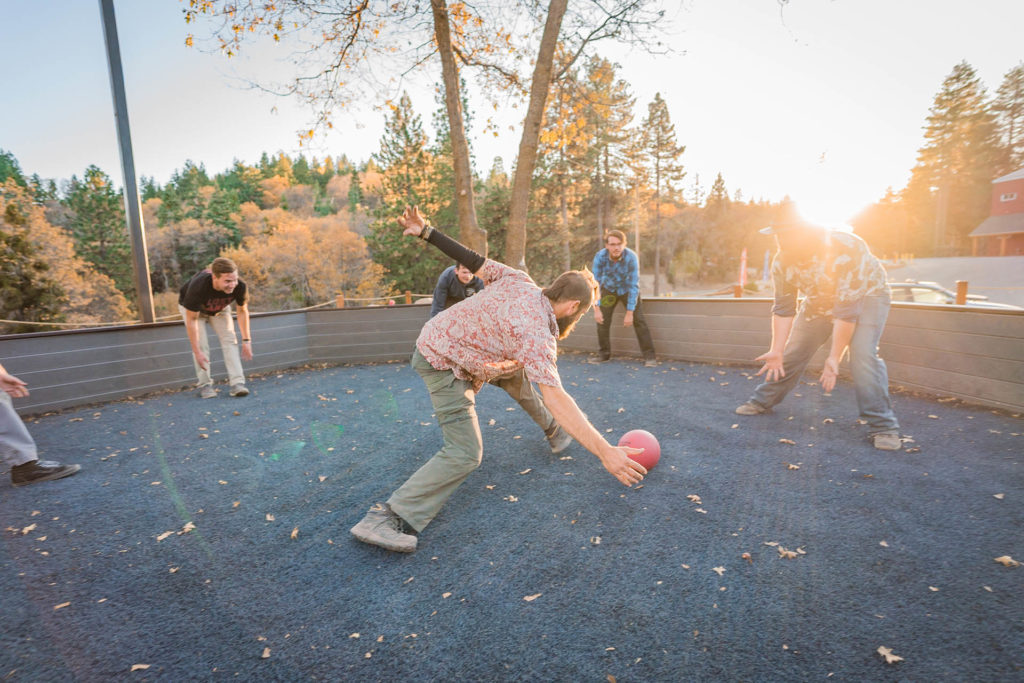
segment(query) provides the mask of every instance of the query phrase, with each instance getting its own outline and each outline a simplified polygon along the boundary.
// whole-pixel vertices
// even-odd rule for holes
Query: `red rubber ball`
[[[635,448],[641,448],[645,450],[641,453],[629,457],[645,467],[649,471],[659,462],[661,453],[660,445],[655,436],[646,430],[636,429],[625,433],[620,439],[617,445]]]

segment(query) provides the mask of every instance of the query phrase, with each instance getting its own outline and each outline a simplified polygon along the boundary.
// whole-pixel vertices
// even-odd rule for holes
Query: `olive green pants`
[[[482,461],[482,439],[475,407],[476,394],[471,383],[457,378],[451,370],[437,370],[416,350],[411,361],[412,366],[423,379],[429,392],[436,417],[442,430],[444,445],[433,457],[416,471],[387,501],[393,511],[418,532],[423,530],[433,519],[456,489]],[[558,426],[522,372],[515,375],[493,382],[512,396],[549,436]]]

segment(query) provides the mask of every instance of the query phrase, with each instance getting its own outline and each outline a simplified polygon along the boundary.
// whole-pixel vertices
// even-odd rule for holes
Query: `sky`
[[[679,143],[687,147],[680,158],[687,173],[681,184],[689,198],[698,185],[706,191],[720,172],[730,193],[775,202],[788,195],[799,203],[808,218],[841,223],[891,189],[903,188],[923,141],[923,127],[936,94],[957,63],[967,61],[992,93],[1009,70],[1024,61],[1024,1],[1012,0],[792,0],[783,6],[776,0],[687,0],[667,3],[672,54],[656,55],[606,44],[598,52],[620,65],[618,75],[632,87],[639,122],[656,92],[666,100]],[[185,46],[187,27],[179,0],[115,0],[136,171],[163,184],[190,159],[211,174],[227,170],[235,160],[254,165],[264,151],[366,160],[378,149],[385,115],[370,106],[339,116],[331,134],[300,148],[296,131],[308,128],[313,113],[296,100],[269,95],[246,86],[248,81],[287,69],[284,49],[266,45],[233,59]],[[96,164],[120,186],[123,182],[99,7],[97,0],[0,0],[5,35],[0,44],[2,106],[0,110],[0,149],[13,153],[25,173],[61,181]],[[519,144],[521,109],[497,111],[498,137],[477,130],[472,142],[479,173],[485,174],[498,155],[510,171]],[[437,104],[431,89],[438,73],[410,86],[413,105],[428,127]],[[470,107],[482,104],[470,90]]]

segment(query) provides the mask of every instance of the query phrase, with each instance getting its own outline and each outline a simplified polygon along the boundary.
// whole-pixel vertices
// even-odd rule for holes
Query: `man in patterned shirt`
[[[765,376],[765,381],[756,388],[750,400],[737,408],[735,413],[748,416],[762,414],[781,401],[796,384],[815,352],[831,337],[830,349],[820,380],[824,391],[831,392],[836,383],[841,359],[848,347],[850,351],[850,368],[861,418],[867,423],[874,447],[883,450],[900,450],[902,443],[888,388],[887,368],[877,351],[890,306],[890,293],[884,268],[862,239],[853,234],[825,229],[800,219],[791,205],[783,205],[780,219],[760,232],[775,236],[779,250],[774,259],[772,270],[775,302],[772,311],[772,340],[770,350],[756,359],[765,363],[757,374]],[[806,297],[798,304],[798,293]]]
[[[558,340],[566,337],[595,300],[596,283],[587,271],[569,271],[559,276],[547,289],[540,289],[526,273],[485,258],[433,229],[415,208],[407,208],[398,221],[405,235],[420,237],[475,272],[486,284],[485,290],[430,319],[421,330],[411,362],[426,384],[443,436],[444,446],[382,504],[378,503],[350,530],[358,540],[394,551],[415,552],[418,532],[424,529],[467,476],[480,465],[482,454],[481,434],[475,408],[475,396],[484,383],[521,373],[526,385],[533,381],[539,386],[544,402],[557,424],[601,460],[602,465],[626,487],[641,481],[647,470],[627,456],[643,452],[638,449],[613,446],[596,430],[562,386],[556,365]]]
[[[626,236],[622,231],[612,230],[605,235],[605,248],[597,252],[593,261],[593,273],[600,286],[600,304],[594,310],[599,344],[599,355],[590,362],[602,363],[611,359],[610,331],[613,314],[617,304],[622,303],[625,309],[623,327],[633,327],[647,367],[656,366],[655,351],[652,338],[644,316],[639,288],[639,264],[637,254],[626,246]]]

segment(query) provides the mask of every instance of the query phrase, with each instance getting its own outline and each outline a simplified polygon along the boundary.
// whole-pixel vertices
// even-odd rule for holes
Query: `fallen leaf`
[[[1009,555],[1005,555],[993,559],[995,561],[1008,567],[1018,567],[1022,564],[1020,562],[1015,560]]]
[[[602,540],[602,536],[594,536],[590,538],[590,541],[592,545],[597,545],[601,544]]]
[[[997,494],[993,494],[995,495],[993,497],[1000,500],[1003,500],[1005,496],[1005,494],[1001,493]]]
[[[879,545],[883,547],[889,547],[889,544],[884,540],[883,540],[879,542]]]
[[[185,524],[182,529],[178,534],[181,535],[188,533],[194,530],[196,527],[194,523],[190,521]]]
[[[295,526],[297,527],[294,527],[290,535],[291,540],[292,539],[296,539],[298,535],[299,529],[299,527]]]
[[[133,671],[147,670],[152,665],[146,664],[135,664],[131,667],[130,671],[135,672]]]
[[[531,602],[535,600],[540,597],[543,593],[539,593],[531,595],[525,596],[524,596],[523,600],[529,602]]]
[[[318,477],[319,482],[321,482],[321,483],[326,480],[327,477],[322,475]]]
[[[794,559],[797,557],[797,553],[793,551],[788,550],[781,546],[776,549],[778,549],[780,555],[780,559]]]
[[[442,594],[442,598],[446,599],[450,597],[453,594],[450,592],[446,592]]]
[[[725,569],[723,566],[718,566],[720,567],[716,567],[712,568],[712,571],[716,573],[720,576],[724,575]]]
[[[877,653],[885,659],[886,663],[891,664],[896,663],[900,661],[905,661],[902,657],[895,655],[891,649],[883,646],[881,646],[877,649]]]
[[[940,589],[936,587],[932,586],[929,586],[929,589],[934,592],[938,592]]]
[[[532,471],[532,468],[528,468],[518,473],[519,475],[523,475],[527,474]]]
[[[68,606],[72,603],[70,602],[64,602],[53,607],[54,610],[58,610]]]
[[[174,534],[176,532],[171,531],[167,531],[157,536],[156,539],[159,542]]]
[[[795,464],[789,463],[784,463],[787,467],[787,469],[792,470],[799,470],[800,466]]]
[[[687,494],[687,499],[694,503],[698,504],[702,504],[701,498],[699,495],[693,494],[689,494],[688,496]]]
[[[37,525],[33,523],[33,524],[30,525],[25,527],[21,530],[21,534],[26,535],[35,529],[36,529]]]
[[[275,521],[275,517],[273,514],[267,513],[265,516],[266,521]]]
[[[741,559],[748,561],[751,565],[753,561],[751,556],[749,552],[745,552],[741,554]]]
[[[731,429],[737,429],[739,426],[739,424],[737,423],[731,425]]]
[[[234,501],[232,505],[233,508],[238,508],[240,505],[240,501]]]
[[[780,438],[778,443],[781,443],[791,445],[795,445],[796,442],[792,440],[784,438]]]
[[[703,514],[707,514],[707,511],[703,509],[698,507],[693,511]]]
[[[262,652],[261,657],[262,659],[266,659],[270,657],[270,655],[271,651],[269,647],[265,647]]]

